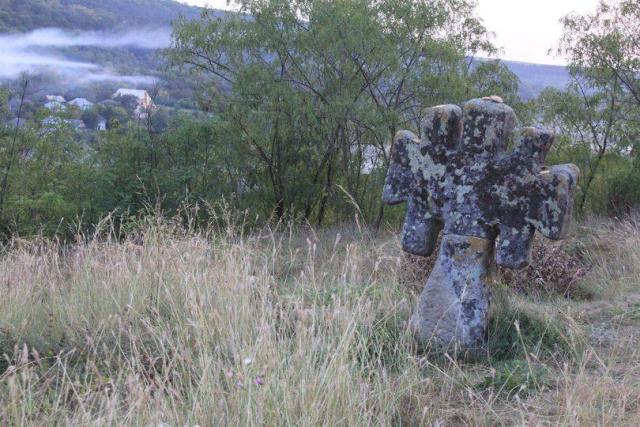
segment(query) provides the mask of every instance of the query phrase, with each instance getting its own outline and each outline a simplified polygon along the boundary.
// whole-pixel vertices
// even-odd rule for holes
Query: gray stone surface
[[[566,235],[572,216],[574,194],[579,173],[575,165],[544,166],[545,158],[553,142],[553,134],[542,128],[524,128],[515,133],[517,121],[515,112],[496,97],[468,101],[463,108],[453,105],[436,106],[427,110],[422,123],[422,140],[409,131],[401,131],[396,136],[383,193],[383,201],[390,204],[407,202],[407,211],[402,233],[403,250],[413,254],[427,256],[433,253],[439,232],[443,231],[443,238],[435,268],[427,282],[411,324],[418,341],[470,348],[481,346],[485,341],[492,275],[495,263],[508,268],[520,269],[528,265],[532,240],[535,230],[552,239],[561,239]],[[515,135],[515,148],[507,153],[507,147]]]

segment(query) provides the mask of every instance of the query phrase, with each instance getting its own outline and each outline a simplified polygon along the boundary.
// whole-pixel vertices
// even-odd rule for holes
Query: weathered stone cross
[[[549,239],[563,239],[572,217],[573,201],[579,170],[576,166],[569,164],[545,168],[544,161],[553,141],[553,134],[541,128],[525,128],[520,131],[513,153],[505,153],[517,121],[515,113],[496,96],[468,101],[462,109],[452,104],[427,109],[422,125],[423,141],[410,132],[401,130],[396,137],[383,193],[383,201],[390,204],[408,202],[402,237],[403,250],[413,254],[427,256],[434,251],[438,235],[443,230],[442,241],[437,261],[425,287],[410,325],[419,342],[425,344],[432,341],[442,345],[455,345],[463,349],[480,348],[485,342],[493,272],[495,264],[514,269],[524,268],[529,263],[531,243],[536,229]]]

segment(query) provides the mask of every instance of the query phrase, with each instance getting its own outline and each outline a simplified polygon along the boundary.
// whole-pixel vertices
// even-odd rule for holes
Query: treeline
[[[197,91],[197,102],[206,117],[175,116],[162,133],[153,124],[153,112],[148,119],[119,124],[81,145],[72,131],[63,126],[45,131],[40,127],[5,127],[0,135],[3,156],[0,168],[0,221],[4,235],[43,233],[72,234],[77,227],[89,227],[110,212],[125,221],[151,208],[173,215],[185,207],[226,205],[236,211],[246,211],[253,220],[290,218],[319,225],[354,219],[379,227],[384,219],[394,220],[401,212],[383,207],[380,196],[393,134],[402,128],[418,131],[423,107],[444,103],[460,103],[475,96],[498,95],[515,108],[524,124],[538,122],[554,129],[560,135],[550,161],[571,161],[583,168],[579,212],[618,213],[634,207],[640,199],[640,169],[636,159],[638,135],[638,31],[640,4],[637,0],[603,4],[592,16],[567,16],[560,48],[570,59],[573,82],[565,91],[548,90],[535,102],[524,103],[518,98],[518,80],[500,61],[471,59],[496,53],[488,32],[474,16],[472,0],[373,1],[275,0],[247,0],[239,3],[244,15],[204,15],[198,20],[182,20],[175,25],[173,46],[165,53],[175,68],[206,83]],[[210,209],[199,209],[195,218],[205,222]]]
[[[0,0],[0,32],[24,32],[36,29],[50,27],[74,29],[95,30],[122,28],[137,28],[167,26],[180,15],[192,18],[196,18],[199,14],[199,9],[169,0]]]

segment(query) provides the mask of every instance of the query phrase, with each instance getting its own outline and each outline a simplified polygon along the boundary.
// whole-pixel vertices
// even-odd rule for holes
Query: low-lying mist
[[[133,84],[152,85],[158,78],[146,75],[123,75],[112,69],[93,63],[75,60],[59,49],[78,47],[91,47],[112,49],[119,48],[132,48],[153,50],[169,47],[171,34],[169,28],[155,29],[144,29],[122,33],[104,32],[69,32],[54,28],[46,28],[22,34],[0,34],[0,80],[14,80],[24,73],[52,75],[75,84],[102,82],[123,82]]]

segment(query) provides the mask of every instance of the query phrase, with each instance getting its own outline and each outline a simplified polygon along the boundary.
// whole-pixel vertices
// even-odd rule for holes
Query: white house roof
[[[65,103],[66,101],[64,97],[56,95],[46,95],[46,100],[50,102],[54,102]]]
[[[69,100],[69,104],[74,105],[81,108],[90,107],[94,105],[93,103],[84,98],[76,98],[70,101]]]

